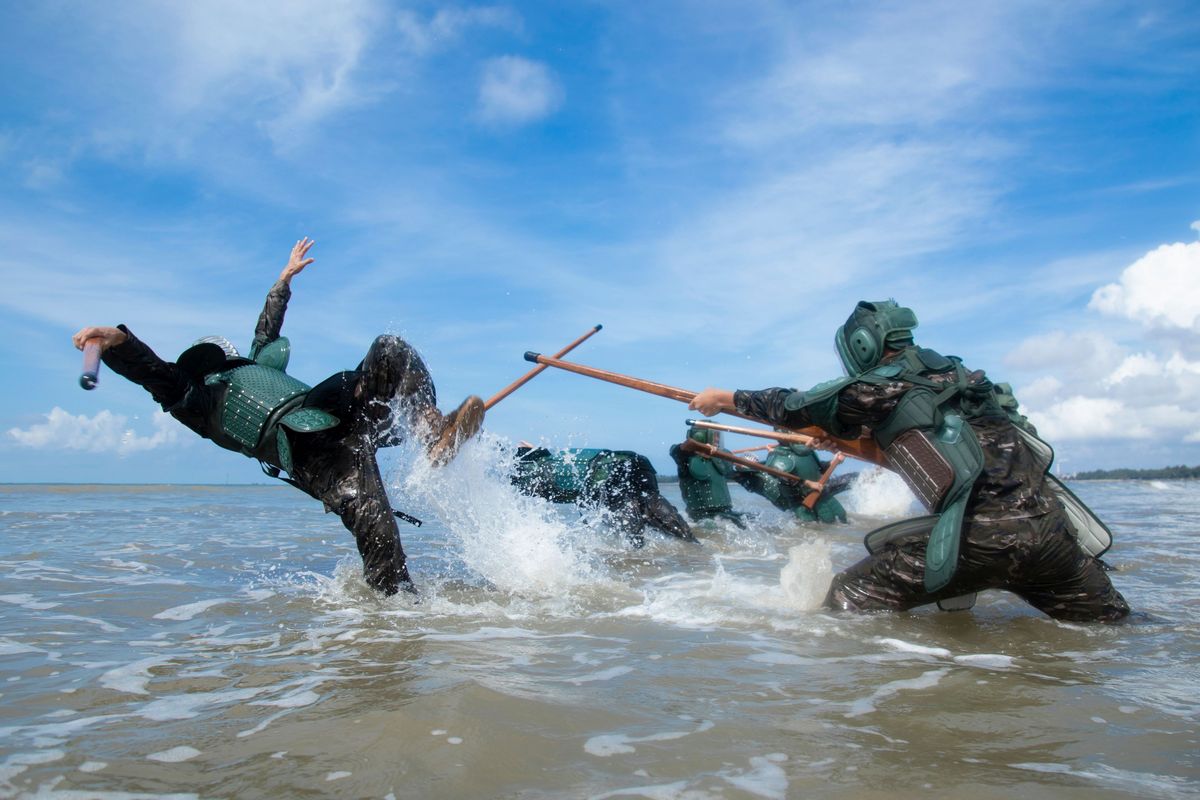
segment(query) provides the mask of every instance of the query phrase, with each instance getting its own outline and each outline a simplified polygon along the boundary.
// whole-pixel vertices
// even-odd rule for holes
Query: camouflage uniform
[[[956,571],[948,584],[932,594],[924,588],[926,538],[917,536],[894,542],[834,577],[826,603],[829,607],[848,610],[902,610],[986,589],[1003,589],[1014,593],[1053,618],[1080,621],[1114,621],[1130,613],[1126,601],[1113,586],[1099,561],[1083,552],[1070,533],[1062,507],[1045,486],[1045,469],[1008,418],[1002,414],[967,420],[983,452],[983,468],[972,487],[967,504]],[[867,382],[853,379],[836,393],[836,435],[852,439],[881,427],[913,384],[904,380]],[[796,397],[785,406],[788,397],[798,394],[792,389],[775,388],[759,391],[736,391],[735,402],[738,412],[793,429],[817,424],[811,409]],[[992,386],[981,371],[969,374],[969,381],[988,393]],[[947,384],[955,379],[954,371],[924,376]]]

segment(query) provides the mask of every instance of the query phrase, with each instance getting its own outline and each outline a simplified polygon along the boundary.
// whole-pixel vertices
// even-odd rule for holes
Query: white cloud
[[[1200,242],[1163,245],[1145,255],[1123,271],[1118,282],[1103,286],[1094,293],[1088,308],[1155,326],[1177,328],[1200,333]]]
[[[503,29],[519,34],[523,28],[523,20],[513,9],[497,6],[481,6],[470,8],[447,8],[439,10],[425,22],[415,11],[404,9],[397,13],[397,28],[400,32],[403,48],[417,56],[426,56],[455,42],[468,29],[474,27]]]
[[[379,11],[371,0],[331,4],[313,0],[246,3],[235,0],[218,0],[202,3],[187,3],[165,6],[177,13],[172,102],[181,111],[216,105],[245,104],[265,115],[263,121],[276,138],[356,99],[351,77],[376,26]]]
[[[1091,331],[1073,332],[1056,331],[1025,338],[1005,359],[1005,364],[1010,368],[1029,371],[1054,370],[1057,375],[1071,383],[1087,382],[1093,383],[1105,380],[1125,361],[1125,348],[1101,333]]]
[[[1018,3],[933,3],[921,5],[867,6],[863,13],[849,12],[822,25],[809,14],[788,15],[778,20],[779,35],[785,39],[785,56],[767,79],[734,97],[733,102],[746,105],[746,113],[727,129],[735,140],[747,143],[788,140],[798,132],[837,126],[926,126],[961,120],[995,93],[1029,81],[1039,72],[1033,42],[1042,33],[1031,24],[1029,9]]]
[[[1096,331],[1055,331],[1026,339],[1005,359],[1009,367],[1035,373],[1050,371],[1018,390],[1027,414],[1049,440],[1130,439],[1171,443],[1200,441],[1200,362],[1186,356],[1186,336],[1136,336],[1135,351]],[[1147,335],[1166,328],[1176,334],[1182,329],[1200,332],[1200,243],[1163,245],[1144,255],[1122,272],[1119,281],[1096,289],[1087,308],[1139,322]]]
[[[1200,233],[1200,219],[1191,224],[1190,228]]]
[[[516,56],[505,56],[489,60],[484,66],[478,97],[478,115],[483,122],[506,125],[520,125],[546,117],[557,109],[563,100],[563,91],[551,71],[545,64]]]
[[[46,416],[46,422],[33,425],[26,429],[11,428],[7,434],[22,446],[43,450],[78,450],[92,452],[108,452],[123,455],[154,449],[162,445],[173,444],[179,439],[179,425],[167,413],[157,412],[153,419],[154,432],[149,435],[140,435],[127,425],[127,417],[104,410],[89,418],[85,415],[73,415],[56,406]]]
[[[1044,411],[1028,411],[1029,420],[1037,426],[1040,434],[1052,443],[1058,440],[1085,440],[1100,437],[1115,439],[1139,439],[1148,438],[1151,432],[1131,410],[1118,401],[1108,398],[1087,397],[1076,395],[1056,403]]]

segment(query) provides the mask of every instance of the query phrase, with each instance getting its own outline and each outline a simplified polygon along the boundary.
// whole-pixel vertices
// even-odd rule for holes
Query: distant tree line
[[[1200,478],[1200,466],[1190,467],[1181,465],[1154,469],[1134,469],[1126,468],[1107,470],[1093,470],[1076,473],[1072,478],[1078,480],[1127,479],[1140,480],[1173,479]]]

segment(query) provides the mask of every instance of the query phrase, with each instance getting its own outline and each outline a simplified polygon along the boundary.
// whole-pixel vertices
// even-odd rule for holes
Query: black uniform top
[[[224,434],[221,422],[222,396],[227,389],[223,384],[212,386],[205,385],[201,376],[191,376],[176,363],[163,360],[123,324],[118,326],[128,337],[125,342],[107,349],[102,356],[105,365],[117,374],[145,388],[167,413],[198,434],[227,449],[242,452],[242,445]],[[290,286],[279,280],[269,291],[255,329],[254,351],[279,338],[288,301],[291,295]]]

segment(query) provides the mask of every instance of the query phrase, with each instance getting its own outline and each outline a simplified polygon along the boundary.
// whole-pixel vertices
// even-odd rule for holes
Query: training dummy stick
[[[101,346],[101,340],[97,338],[87,340],[84,346],[82,372],[79,379],[81,387],[86,390],[92,390],[97,386],[100,364]]]
[[[697,393],[691,391],[559,359],[530,351],[525,353],[525,360],[542,365],[556,368],[689,404]],[[874,441],[863,439],[853,440],[838,440],[838,448],[851,456],[886,466],[882,453]],[[829,437],[825,431],[814,426],[791,431],[792,434],[807,434],[823,438]],[[726,409],[723,413],[757,422],[765,421]]]
[[[709,444],[701,443],[691,439],[687,439],[679,445],[680,450],[708,458],[716,458],[749,469],[763,472],[793,483],[802,483],[806,485],[815,486],[815,482],[809,481],[787,472],[767,466],[757,461],[738,457]]]
[[[547,365],[539,365],[505,388],[486,401],[484,405],[485,411],[491,408],[510,394],[546,369]],[[568,353],[580,344],[602,329],[602,325],[598,324],[556,353],[554,357],[559,358]]]

